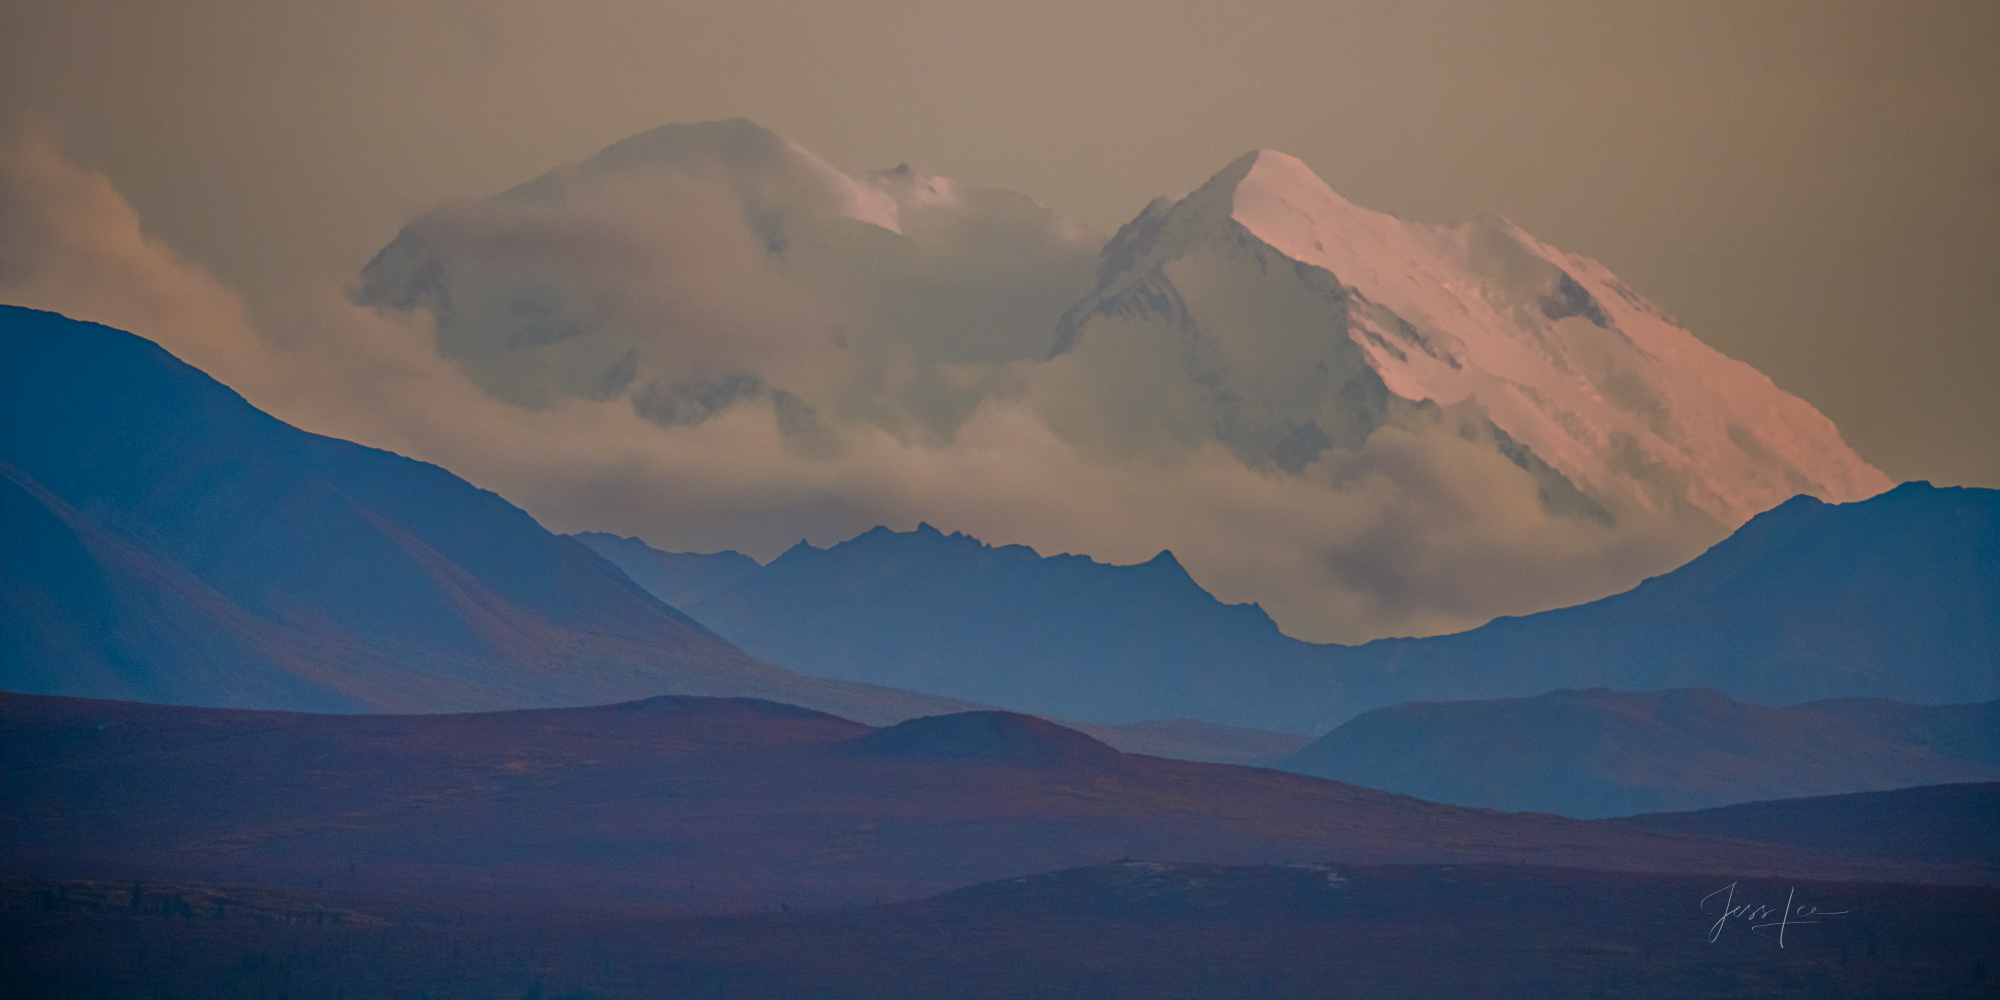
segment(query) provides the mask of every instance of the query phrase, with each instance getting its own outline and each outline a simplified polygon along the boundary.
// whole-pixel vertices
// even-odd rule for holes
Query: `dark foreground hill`
[[[1871,699],[1848,699],[1781,708],[1742,704],[1705,688],[1639,693],[1566,689],[1533,698],[1409,703],[1366,712],[1271,766],[1441,802],[1589,818],[1708,808],[1742,802],[2000,779],[2000,701],[1973,705],[1923,706]]]
[[[604,703],[663,693],[766,696],[882,722],[970,705],[801,676],[761,663],[657,599],[575,540],[550,534],[523,511],[435,466],[296,429],[257,410],[232,391],[139,337],[49,313],[0,306],[0,689],[188,704],[333,711],[432,711]]]
[[[974,886],[919,901],[831,910],[700,916],[463,898],[452,908],[416,905],[406,897],[179,883],[0,878],[0,969],[11,997],[187,997],[322,1000],[351,997],[809,998],[813,1000],[1091,998],[1613,997],[1628,998],[1991,998],[2000,961],[2000,888],[1772,880],[1505,866],[1228,866],[1121,861]],[[1795,921],[1779,928],[1775,911],[1790,903]]]
[[[1837,852],[1635,832],[1561,817],[1452,807],[1284,772],[1125,755],[1075,732],[1011,712],[927,717],[880,730],[821,713],[749,699],[660,698],[608,707],[425,716],[291,714],[5,695],[0,700],[0,870],[59,877],[172,879],[556,900],[612,901],[672,908],[846,904],[917,896],[974,883],[1126,857],[1229,864],[1330,860],[1346,863],[1500,863],[1742,875],[1989,881],[1991,871],[1948,860],[1852,859]]]
[[[1038,719],[992,711],[926,718],[879,729],[788,706],[743,699],[659,698],[625,705],[440,716],[337,716],[172,707],[7,694],[0,708],[0,979],[9,997],[595,997],[1322,997],[1327,996],[1990,997],[2000,946],[2000,892],[1994,870],[1966,823],[1992,811],[2000,785],[1961,786],[1687,814],[1592,822],[1443,806],[1292,774],[1129,756]],[[1795,925],[1770,927],[1776,908],[1795,904]]]
[[[1310,644],[1285,636],[1256,605],[1225,605],[1200,588],[1168,553],[1137,566],[1108,566],[1080,556],[1042,557],[1024,546],[995,546],[927,527],[900,533],[879,528],[825,550],[801,543],[764,567],[747,569],[738,558],[651,554],[631,539],[598,539],[597,548],[660,593],[686,594],[690,614],[758,656],[805,673],[920,690],[1053,717],[1107,724],[1178,717],[1293,734],[1323,732],[1366,710],[1402,702],[1527,697],[1562,688],[1604,687],[1632,691],[1705,686],[1737,700],[1776,706],[1832,698],[1887,698],[1919,703],[1968,703],[2000,698],[2000,491],[1907,484],[1867,501],[1834,505],[1801,496],[1759,516],[1691,563],[1625,593],[1576,607],[1499,620],[1462,634],[1344,646]]]
[[[1313,740],[1305,735],[1246,729],[1188,719],[1145,721],[1112,726],[1066,720],[1058,721],[1125,752],[1203,762],[1266,766],[1301,749]]]

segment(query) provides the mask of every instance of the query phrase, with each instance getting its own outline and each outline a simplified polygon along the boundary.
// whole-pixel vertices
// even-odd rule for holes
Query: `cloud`
[[[219,284],[207,271],[143,232],[138,216],[106,177],[78,168],[62,156],[55,132],[33,121],[21,124],[0,145],[0,300],[116,327],[146,337],[241,393],[254,404],[302,427],[418,455],[449,442],[475,440],[480,433],[505,433],[506,423],[523,415],[481,392],[458,368],[438,356],[427,317],[386,314],[353,306],[332,290],[297,313],[300,318],[273,338],[260,335],[241,296]]]
[[[875,181],[898,200],[900,233],[832,211],[723,191],[712,176],[626,178],[569,201],[522,196],[441,208],[410,228],[420,238],[388,250],[361,290],[383,307],[359,306],[332,288],[277,329],[256,330],[241,298],[146,233],[109,180],[65,162],[49,135],[29,129],[0,155],[0,297],[146,335],[291,423],[435,462],[518,503],[555,531],[610,530],[675,550],[737,548],[767,559],[802,537],[827,545],[881,523],[905,530],[921,520],[988,540],[1131,563],[1171,548],[1199,582],[1227,601],[1259,601],[1292,635],[1337,641],[1444,631],[1610,593],[1686,554],[1690,541],[1667,530],[1548,515],[1532,477],[1477,437],[1478,415],[1418,408],[1292,473],[1248,465],[1219,442],[1138,421],[1143,447],[1100,448],[1095,428],[1071,428],[1080,387],[1027,331],[1066,305],[1073,258],[1095,248],[1016,195],[897,190],[894,176]],[[985,302],[977,316],[954,316],[950,306]],[[979,257],[1014,240],[1008,262]],[[430,258],[457,269],[423,278]],[[1117,391],[1145,393],[1140,372]],[[907,257],[896,270],[878,266],[885,254]],[[973,210],[926,215],[948,201]]]
[[[54,129],[32,119],[22,123],[0,146],[0,286],[10,303],[55,311],[129,330],[157,331],[175,344],[177,355],[208,371],[229,371],[242,346],[234,341],[250,329],[242,299],[218,285],[204,270],[142,233],[137,215],[105,177],[77,169],[62,157]]]

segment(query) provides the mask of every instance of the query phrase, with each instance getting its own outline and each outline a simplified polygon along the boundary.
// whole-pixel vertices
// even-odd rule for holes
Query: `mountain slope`
[[[745,119],[660,126],[483,201],[446,203],[413,220],[363,268],[355,297],[362,305],[427,310],[436,318],[439,349],[495,397],[530,403],[568,396],[596,399],[629,398],[640,417],[668,426],[696,426],[732,405],[767,406],[798,416],[831,403],[812,392],[825,373],[782,363],[770,371],[726,342],[731,317],[753,314],[762,325],[801,325],[789,347],[825,369],[845,354],[908,350],[913,365],[1015,362],[1042,355],[1061,311],[1087,288],[1096,243],[1025,196],[1004,190],[974,189],[901,167],[859,175],[843,173],[794,142]],[[663,330],[710,343],[698,359],[660,343]],[[917,400],[898,400],[919,420],[945,419]],[[897,396],[892,382],[873,381],[868,390]]]
[[[2000,751],[1966,745],[1963,735],[2000,731],[2000,703],[1927,707],[1879,701],[1819,703],[1785,709],[1742,704],[1701,688],[1638,694],[1596,690],[1562,690],[1532,698],[1468,702],[1419,702],[1378,709],[1354,718],[1274,767],[1443,802],[1589,818],[1699,809],[1741,802],[2000,779]]]
[[[926,525],[905,534],[879,528],[825,550],[802,543],[748,576],[690,606],[692,614],[754,654],[805,673],[929,691],[1043,715],[1112,724],[1185,717],[1250,728],[1270,728],[1271,706],[1300,699],[1327,700],[1337,690],[1331,670],[1314,660],[1315,647],[1289,639],[1255,606],[1224,606],[1196,585],[1169,553],[1137,566],[1111,567],[1080,556],[1041,557],[1024,546],[991,547],[958,533],[947,536]]]
[[[282,630],[266,625],[184,571],[95,525],[13,466],[0,464],[0,569],[0,664],[5,664],[6,686],[15,690],[88,692],[167,702],[185,700],[191,691],[215,692],[222,699],[251,704],[287,704],[357,711],[368,707],[339,686],[325,684],[307,661],[279,652],[288,646]]]
[[[601,532],[582,532],[570,536],[618,567],[643,587],[674,608],[690,606],[710,594],[733,584],[759,569],[759,564],[749,556],[733,551],[713,553],[671,553],[654,550],[637,538],[623,537]]]
[[[1041,557],[1025,546],[990,546],[960,534],[875,530],[825,550],[803,544],[688,607],[696,617],[754,654],[805,673],[923,690],[1058,718],[1113,724],[1182,717],[1235,726],[1295,733],[1324,732],[1364,711],[1403,702],[1530,697],[1562,688],[1608,687],[1627,691],[1703,686],[1739,700],[1776,706],[1832,698],[1886,698],[1936,704],[2000,699],[2000,492],[1912,483],[1862,502],[1834,505],[1800,497],[1762,515],[1692,562],[1627,592],[1584,605],[1490,623],[1466,633],[1341,647],[1287,638],[1255,605],[1225,605],[1202,590],[1167,554],[1139,566],[1109,567],[1080,556]]]
[[[432,465],[297,430],[253,408],[233,392],[139,337],[45,313],[0,306],[0,502],[9,513],[0,544],[8,559],[0,569],[1,687],[14,690],[246,707],[422,711],[596,703],[665,692],[776,695],[884,720],[965,707],[953,702],[804,678],[758,662],[645,591],[576,541],[548,533],[524,512]]]
[[[1800,496],[1758,517],[1692,562],[1629,591],[1584,605],[1518,618],[1503,618],[1467,633],[1416,640],[1381,640],[1356,651],[1389,680],[1382,692],[1390,701],[1478,699],[1532,695],[1560,688],[1611,687],[1630,691],[1707,686],[1735,699],[1776,706],[1832,698],[1873,697],[1934,704],[1980,702],[2000,698],[2000,491],[1909,483],[1864,502],[1834,505]]]
[[[1844,443],[1830,421],[1750,367],[1710,349],[1594,261],[1553,249],[1496,215],[1452,227],[1413,223],[1357,207],[1343,199],[1293,156],[1264,149],[1245,155],[1179,202],[1155,201],[1104,249],[1095,291],[1065,316],[1054,349],[1089,364],[1134,364],[1135,354],[1164,354],[1199,391],[1201,410],[1221,440],[1245,458],[1296,471],[1330,448],[1351,447],[1396,418],[1397,402],[1461,408],[1484,422],[1493,445],[1539,478],[1549,512],[1602,519],[1624,516],[1710,519],[1726,531],[1798,492],[1837,501],[1862,500],[1891,484]]]

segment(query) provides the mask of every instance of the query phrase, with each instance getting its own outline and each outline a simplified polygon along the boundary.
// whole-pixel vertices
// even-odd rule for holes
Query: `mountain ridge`
[[[1040,556],[1027,546],[990,546],[966,535],[920,529],[902,534],[879,528],[824,550],[802,543],[732,585],[704,596],[692,612],[758,655],[808,673],[934,691],[1049,717],[1113,725],[1184,717],[1260,729],[1244,698],[1248,687],[1276,700],[1324,687],[1296,653],[1275,668],[1230,678],[1200,669],[1179,651],[1194,642],[1213,659],[1237,662],[1273,649],[1294,650],[1267,615],[1252,605],[1224,605],[1199,588],[1171,555],[1128,566],[1110,566],[1083,556]],[[1100,628],[1106,622],[1147,622],[1156,628]]]
[[[885,721],[979,706],[887,689],[803,677],[755,660],[677,609],[664,604],[579,541],[550,534],[522,510],[436,466],[292,428],[143,338],[49,313],[0,306],[0,502],[11,512],[0,545],[9,557],[0,584],[0,688],[278,709],[428,711],[607,702],[660,693],[776,695]]]
[[[1402,702],[1531,697],[1562,688],[1610,687],[1630,691],[1706,686],[1739,701],[1781,706],[1830,698],[1881,697],[1916,703],[1971,703],[2000,695],[2000,491],[1909,484],[1865,501],[1835,505],[1802,496],[1761,515],[1693,561],[1618,595],[1443,636],[1379,640],[1350,648],[1289,638],[1255,605],[1227,605],[1159,562],[1116,567],[1078,556],[1042,557],[1026,546],[992,546],[957,532],[873,530],[825,549],[805,544],[688,606],[692,614],[756,654],[804,672],[928,690],[1049,717],[1112,725],[1178,717],[1275,732],[1323,733],[1362,712]]]
[[[1240,157],[1178,203],[1154,202],[1105,247],[1094,293],[1065,314],[1052,355],[1079,350],[1093,319],[1157,321],[1156,338],[1180,337],[1215,359],[1189,374],[1219,378],[1251,406],[1270,406],[1272,443],[1231,442],[1296,470],[1281,454],[1285,440],[1309,441],[1309,455],[1392,417],[1375,393],[1448,408],[1469,400],[1508,439],[1562,478],[1544,488],[1567,486],[1612,509],[1672,516],[1677,505],[1700,511],[1727,530],[1794,493],[1820,493],[1835,501],[1861,500],[1892,485],[1845,444],[1829,420],[1749,367],[1710,349],[1592,260],[1550,248],[1501,216],[1485,215],[1455,227],[1414,223],[1361,208],[1339,196],[1298,159],[1266,148]],[[1240,300],[1217,299],[1206,309],[1190,296],[1215,298],[1218,280],[1246,295],[1251,282],[1275,281],[1305,309],[1288,322],[1318,322],[1345,333],[1312,369],[1289,357],[1290,372],[1256,362],[1230,343],[1249,335],[1229,325],[1259,321]],[[1632,490],[1645,464],[1678,471],[1694,491],[1678,493],[1658,475]],[[1271,278],[1270,254],[1292,264],[1290,278]],[[1233,271],[1232,256],[1255,260],[1257,275]],[[1335,415],[1364,423],[1345,430],[1323,425]],[[1315,417],[1313,405],[1335,404]]]

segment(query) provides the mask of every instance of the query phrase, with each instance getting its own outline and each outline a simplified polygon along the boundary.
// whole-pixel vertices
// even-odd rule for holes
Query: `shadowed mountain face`
[[[761,568],[689,606],[692,614],[753,654],[805,673],[932,692],[1047,716],[1110,724],[1185,717],[1248,728],[1270,728],[1278,706],[1327,701],[1337,689],[1323,648],[1289,639],[1254,605],[1224,605],[1201,589],[1169,553],[1137,566],[1109,566],[1081,556],[1042,557],[1025,546],[992,547],[958,533],[947,536],[926,525],[906,534],[879,528],[825,550],[802,543]]]
[[[1533,698],[1462,702],[1422,702],[1377,709],[1349,721],[1274,767],[1453,804],[1546,812],[1585,818],[1692,809],[1742,802],[2000,778],[2000,702],[1955,706],[1918,706],[1871,700],[1820,702],[1787,709],[1745,705],[1703,688],[1639,694],[1596,690],[1562,690]]]
[[[1869,500],[1835,506],[1802,496],[1762,515],[1687,565],[1616,596],[1580,606],[1494,622],[1466,633],[1344,647],[1312,644],[1286,637],[1256,605],[1225,605],[1206,593],[1167,553],[1140,566],[1109,566],[1076,556],[1041,557],[1025,546],[993,546],[925,526],[903,534],[879,528],[825,550],[802,544],[726,586],[708,587],[715,568],[691,556],[686,574],[650,584],[659,592],[703,591],[689,613],[754,654],[805,673],[921,690],[1054,717],[1108,724],[1181,717],[1240,727],[1298,733],[1322,732],[1370,709],[1407,701],[1527,697],[1570,686],[1642,690],[1702,686],[1736,699],[1777,705],[1831,698],[1893,698],[1911,702],[1962,703],[2000,698],[2000,492],[1911,483]],[[645,573],[663,566],[626,556]]]
[[[884,730],[760,700],[664,698],[604,707],[435,716],[303,715],[0,695],[0,813],[0,853],[11,869],[62,877],[183,879],[300,885],[324,880],[328,889],[634,902],[656,907],[842,904],[896,898],[1127,856],[1230,864],[1325,859],[1354,863],[1529,863],[1628,870],[1985,880],[1986,871],[1878,858],[1855,863],[1837,854],[1638,833],[1547,815],[1514,815],[1437,804],[1283,772],[1125,755],[1043,721],[990,712],[922,719]]]
[[[1702,686],[1739,700],[1780,705],[1835,698],[1884,698],[1934,704],[1983,702],[2000,697],[2000,490],[1934,487],[1919,481],[1859,503],[1830,505],[1802,495],[1759,516],[1689,564],[1628,591],[1589,604],[1518,618],[1503,618],[1471,632],[1419,640],[1383,640],[1359,648],[1371,666],[1393,671],[1395,700],[1517,697],[1570,686],[1642,690]]]
[[[19,691],[213,705],[341,711],[428,711],[597,703],[661,693],[768,695],[887,721],[968,706],[800,677],[759,662],[651,595],[573,539],[552,535],[521,510],[433,465],[297,430],[257,410],[226,388],[141,338],[48,313],[0,306],[0,620],[0,688]]]
[[[621,569],[636,582],[663,601],[676,608],[692,605],[711,593],[730,586],[759,568],[759,564],[749,556],[731,550],[711,554],[662,552],[651,548],[638,539],[597,532],[583,532],[571,536]]]

